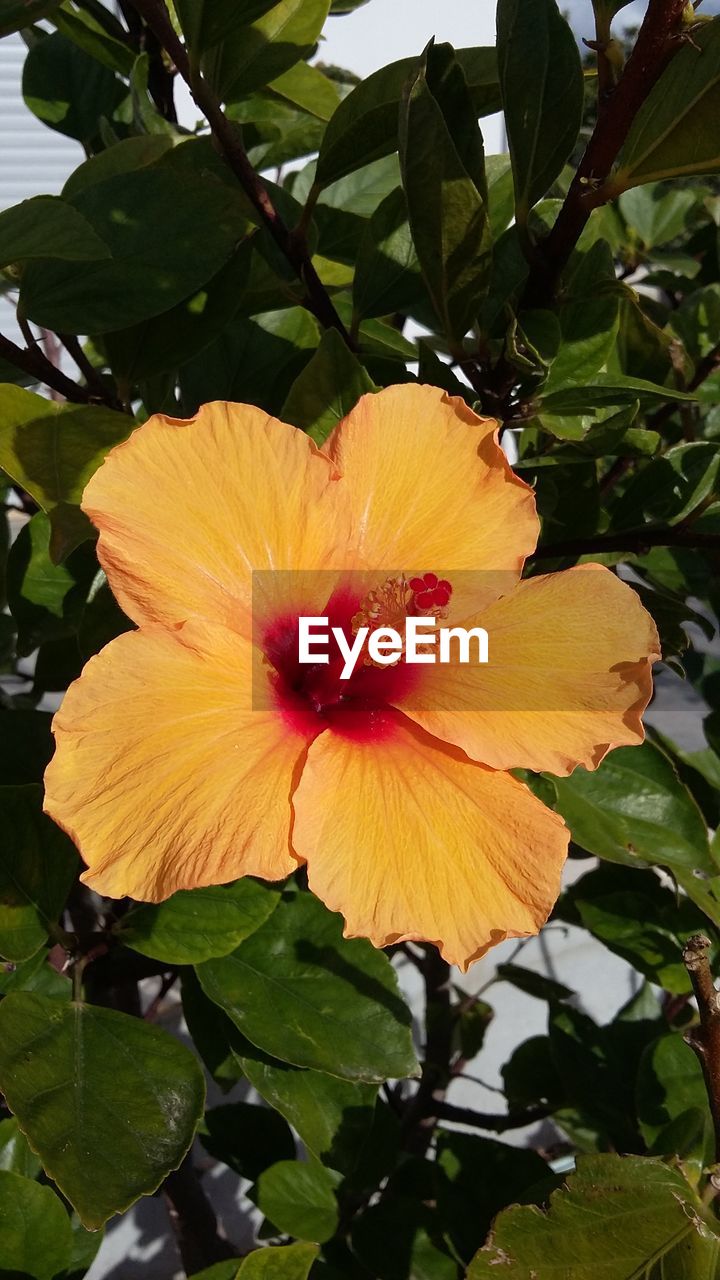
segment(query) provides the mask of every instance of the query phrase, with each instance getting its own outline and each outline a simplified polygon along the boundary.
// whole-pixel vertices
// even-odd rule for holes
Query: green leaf
[[[0,1089],[46,1171],[73,1205],[86,1228],[96,1229],[115,1213],[123,1212],[141,1196],[153,1192],[186,1155],[203,1110],[205,1089],[202,1073],[192,1053],[165,1032],[149,1023],[112,1010],[78,1003],[66,1004],[40,996],[25,993],[9,995],[0,1004]]]
[[[135,60],[135,56],[129,42],[119,38],[122,34],[122,29],[119,25],[114,36],[89,13],[78,7],[74,8],[67,1],[53,16],[53,23],[60,32],[91,57],[111,71],[125,77],[130,76]]]
[[[498,1211],[510,1203],[534,1201],[533,1188],[547,1187],[551,1173],[545,1161],[533,1150],[514,1148],[499,1141],[462,1132],[440,1130],[437,1135],[437,1163],[444,1176],[440,1178],[437,1199],[441,1222],[462,1259],[469,1259],[484,1242],[492,1221]]]
[[[107,68],[101,65],[58,31],[37,40],[30,50],[24,63],[22,85],[25,101],[30,110],[46,125],[88,146],[99,138],[99,118],[111,119],[127,93],[127,87]]]
[[[264,312],[252,316],[238,315],[202,353],[186,363],[180,372],[183,412],[189,416],[208,400],[224,399],[256,404],[272,413],[279,413],[292,385],[318,345],[319,335],[317,323],[303,307],[289,307],[283,310]]]
[[[78,869],[78,856],[70,840],[42,811],[42,791],[37,785],[0,786],[0,921],[0,955],[14,962],[29,958],[45,943],[48,932],[56,923]]]
[[[584,100],[584,82],[581,61],[574,35],[553,0],[499,0],[497,11],[497,40],[499,71],[509,148],[514,173],[516,219],[521,227],[527,223],[530,209],[546,194],[561,171],[575,144],[580,129]]]
[[[286,1160],[276,1163],[261,1173],[250,1194],[264,1215],[282,1232],[303,1240],[322,1242],[329,1240],[334,1234],[338,1225],[338,1209],[331,1176],[320,1164]]]
[[[313,1068],[350,1080],[375,1081],[415,1074],[417,1066],[411,1040],[409,1013],[398,992],[397,982],[388,958],[363,940],[343,940],[341,917],[326,910],[310,893],[284,897],[269,921],[228,956],[198,965],[197,973],[205,993],[224,1009],[245,1037],[265,1052],[297,1066]]]
[[[352,1083],[321,1072],[296,1068],[263,1054],[234,1029],[230,1039],[232,1051],[244,1074],[254,1088],[266,1102],[283,1116],[298,1134],[306,1147],[326,1165],[349,1176],[368,1153],[366,1147],[375,1144],[374,1117],[377,1089],[374,1085]]]
[[[175,0],[175,10],[188,45],[195,54],[199,54],[219,43],[237,28],[254,22],[275,6],[277,0]]]
[[[304,1242],[278,1247],[252,1250],[242,1261],[237,1280],[303,1280],[307,1280],[314,1262],[319,1252],[316,1245]]]
[[[23,1278],[32,1277],[36,1280],[51,1280],[68,1266],[71,1254],[72,1238],[70,1220],[61,1201],[50,1187],[42,1186],[16,1173],[0,1170],[0,1266],[4,1276]]]
[[[296,1152],[295,1141],[286,1120],[273,1109],[244,1102],[238,1102],[230,1105],[215,1107],[206,1112],[204,1123],[199,1135],[203,1145],[210,1155],[224,1163],[241,1177],[254,1181],[270,1165],[278,1161],[294,1159]]]
[[[92,334],[124,328],[166,311],[206,284],[232,255],[248,226],[240,199],[232,188],[205,175],[201,184],[189,183],[169,166],[155,165],[107,178],[70,196],[70,202],[90,223],[112,251],[112,260],[90,264],[79,271],[70,264],[38,262],[27,265],[21,283],[21,303],[30,319],[57,332]]]
[[[716,125],[720,107],[720,19],[716,18],[693,29],[691,39],[676,53],[637,113],[619,156],[616,170],[611,180],[613,190],[620,193],[630,187],[664,178],[720,172],[720,145]]]
[[[311,55],[328,15],[330,0],[281,0],[250,25],[235,28],[207,54],[203,61],[203,69],[215,92],[225,101],[233,101],[269,84],[298,63]]]
[[[661,245],[673,240],[687,229],[690,215],[697,205],[698,197],[695,191],[679,189],[659,183],[633,189],[622,194],[618,202],[620,211],[631,231],[636,233],[644,247],[648,249]]]
[[[595,408],[627,404],[636,400],[691,401],[695,399],[694,395],[651,383],[642,379],[626,377],[618,374],[596,374],[584,384],[540,393],[538,398],[544,412],[555,414],[587,414]]]
[[[72,985],[68,977],[58,973],[50,962],[49,951],[40,951],[28,960],[18,963],[8,962],[0,966],[0,995],[4,996],[19,991],[31,991],[57,999],[70,1000],[72,993]]]
[[[687,1111],[699,1111],[706,1118],[707,1136],[711,1137],[711,1119],[701,1066],[695,1053],[679,1033],[671,1033],[663,1036],[648,1046],[641,1060],[636,1089],[638,1115],[643,1135],[651,1147],[671,1121],[675,1121]],[[712,1147],[708,1153],[708,1162],[713,1162]]]
[[[688,517],[716,490],[720,476],[720,444],[698,441],[679,445],[670,449],[662,456],[651,460],[635,475],[625,491],[613,514],[613,528],[641,527],[646,524],[676,525]]]
[[[405,194],[401,188],[396,188],[380,203],[367,224],[359,244],[353,284],[353,301],[356,315],[362,318],[388,315],[400,311],[406,311],[427,296],[410,228]]]
[[[632,1156],[602,1155],[580,1157],[576,1171],[568,1177],[566,1187],[551,1196],[547,1214],[529,1206],[515,1206],[503,1211],[495,1221],[489,1243],[475,1256],[467,1272],[468,1280],[492,1280],[500,1273],[509,1280],[553,1280],[564,1273],[576,1280],[641,1276],[651,1264],[667,1257],[686,1236],[712,1234],[702,1223],[693,1192],[679,1171],[656,1160]]]
[[[662,884],[655,873],[626,867],[604,865],[584,876],[567,890],[555,911],[558,917],[583,926],[613,952],[623,958],[651,982],[674,994],[688,994],[691,990],[690,980],[681,959],[683,943],[706,926],[702,914],[694,904]]]
[[[557,807],[570,828],[574,841],[589,852],[607,860],[630,866],[645,863],[714,874],[716,870],[710,858],[706,826],[698,807],[679,779],[670,761],[659,749],[647,742],[641,746],[620,748],[612,752],[594,773],[579,767],[569,778],[552,778],[557,795]]]
[[[403,90],[410,76],[417,73],[417,58],[405,58],[380,69],[363,79],[341,103],[328,124],[320,151],[315,179],[318,187],[325,188],[345,175],[398,149],[397,131],[398,113]],[[464,71],[476,113],[480,115],[491,114],[501,108],[496,53],[493,47],[456,50],[455,57]]]
[[[218,337],[237,313],[243,301],[243,290],[250,271],[252,243],[249,238],[241,243],[233,257],[205,287],[170,310],[130,328],[106,334],[103,341],[115,378],[128,385],[160,373],[173,371],[195,356]]]
[[[58,6],[61,0],[0,0],[0,38],[30,26],[35,22],[49,14]]]
[[[50,554],[51,530],[49,517],[41,511],[36,513],[20,531],[9,553],[7,579],[8,604],[18,629],[17,650],[19,656],[29,656],[41,643],[74,636],[90,585],[97,569],[93,548],[74,552],[63,565],[54,564]]]
[[[242,878],[233,884],[178,891],[160,905],[141,904],[123,916],[115,928],[115,933],[124,944],[145,955],[173,964],[193,964],[228,954],[267,920],[279,902],[279,891],[251,878]]]
[[[86,484],[110,448],[125,439],[135,426],[130,416],[97,406],[62,406],[11,384],[1,384],[0,389],[0,467],[48,512],[64,503],[79,504]]]
[[[0,1169],[22,1175],[23,1177],[33,1179],[39,1174],[41,1167],[40,1162],[30,1148],[27,1140],[21,1132],[14,1117],[0,1121]]]
[[[323,334],[317,350],[294,383],[281,410],[281,419],[301,428],[321,447],[332,430],[353,408],[362,395],[375,391],[376,387],[367,373],[336,330],[330,329]]]
[[[110,258],[110,251],[85,218],[65,200],[52,196],[37,196],[0,213],[0,267],[37,258],[55,258],[72,261],[88,261]]]
[[[306,62],[299,62],[268,85],[268,92],[287,101],[293,105],[322,121],[327,122],[339,105],[340,99],[334,82],[317,67]],[[272,107],[278,105],[271,102]]]
[[[168,136],[156,134],[128,138],[120,141],[95,155],[91,156],[74,171],[67,180],[63,188],[63,197],[67,200],[94,185],[116,175],[131,172],[155,163],[166,152],[172,147],[172,140]]]
[[[606,242],[600,241],[582,255],[578,255],[579,261],[564,283],[561,305],[558,312],[561,331],[561,343],[544,389],[546,393],[562,387],[582,385],[601,370],[612,353],[617,336],[621,295],[616,285],[614,263]]]
[[[453,343],[459,343],[477,315],[480,299],[488,284],[491,261],[491,233],[487,210],[483,145],[464,75],[449,45],[430,47],[410,83],[400,112],[400,158],[410,226],[422,272],[443,330]]]

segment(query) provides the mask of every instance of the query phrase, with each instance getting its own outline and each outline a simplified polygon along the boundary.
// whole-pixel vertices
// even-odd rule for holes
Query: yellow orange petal
[[[376,570],[475,571],[480,587],[483,570],[518,572],[537,540],[538,526],[533,491],[512,472],[497,441],[497,422],[476,416],[462,400],[430,386],[402,385],[364,396],[333,433],[325,447],[340,471],[340,485],[350,509],[354,546],[362,563]]]
[[[305,752],[306,740],[282,721],[268,699],[262,709],[251,709],[251,645],[226,629],[194,621],[173,634],[159,627],[127,633],[113,641],[88,663],[81,677],[71,686],[53,723],[57,751],[46,772],[46,810],[76,843],[88,867],[82,879],[103,895],[158,901],[183,888],[222,883],[248,873],[271,880],[282,879],[298,865],[289,850],[290,795]]]
[[[253,570],[321,569],[328,565],[333,546],[347,544],[346,514],[332,479],[332,466],[305,434],[252,406],[217,402],[204,406],[193,420],[181,421],[157,414],[112,451],[85,489],[82,506],[100,532],[98,555],[122,608],[136,623],[157,622],[171,626],[197,614],[250,635]]]
[[[400,701],[403,711],[431,732],[465,750],[472,758],[499,769],[522,767],[566,775],[579,764],[594,770],[611,748],[643,742],[642,716],[652,693],[651,666],[660,654],[656,626],[635,592],[603,566],[591,564],[527,580],[463,625],[484,627],[488,634],[488,665],[451,663],[426,667],[423,683]]]
[[[397,716],[381,739],[361,741],[326,732],[312,743],[294,799],[293,847],[306,862],[310,886],[329,908],[345,915],[347,936],[368,936],[378,947],[406,939],[434,941],[448,960],[464,967],[504,938],[537,933],[557,898],[569,835],[561,819],[511,776],[479,766]]]

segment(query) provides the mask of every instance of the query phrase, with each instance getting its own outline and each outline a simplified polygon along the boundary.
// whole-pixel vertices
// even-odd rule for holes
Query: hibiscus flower
[[[345,919],[347,936],[365,936],[377,945],[427,939],[463,968],[500,940],[537,933],[557,897],[569,836],[561,819],[508,771],[521,768],[567,775],[579,764],[593,770],[611,748],[643,741],[641,715],[651,695],[651,664],[659,655],[656,628],[633,590],[597,564],[520,581],[524,560],[536,546],[538,523],[532,490],[512,472],[497,441],[497,422],[477,417],[463,401],[429,386],[402,385],[363,397],[320,451],[306,435],[250,405],[206,404],[190,422],[156,415],[112,451],[85,489],[83,508],[99,530],[98,554],[117,600],[138,629],[116,638],[88,663],[55,716],[56,752],[46,774],[46,810],[75,841],[88,868],[81,879],[103,895],[160,901],[174,892],[251,875],[277,882],[305,863],[310,888]],[[362,661],[349,680],[340,681],[338,662],[300,667],[296,656],[299,614],[325,615],[351,633],[363,619],[380,626],[406,611],[486,628],[490,663],[379,667]]]

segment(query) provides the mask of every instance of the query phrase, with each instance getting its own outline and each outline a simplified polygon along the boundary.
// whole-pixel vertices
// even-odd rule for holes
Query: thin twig
[[[425,985],[426,1025],[426,1044],[420,1085],[408,1103],[401,1124],[401,1132],[407,1149],[417,1156],[424,1155],[431,1141],[441,1105],[451,1078],[453,1019],[450,980],[450,966],[433,946],[424,946],[425,959],[422,968]]]
[[[238,1256],[237,1250],[226,1240],[219,1235],[216,1215],[202,1187],[190,1153],[188,1154],[178,1169],[167,1176],[162,1189],[176,1235],[183,1265],[189,1276],[214,1264]]]
[[[684,1038],[696,1054],[702,1067],[715,1133],[715,1160],[720,1163],[720,994],[716,990],[709,963],[708,954],[711,944],[706,936],[700,934],[690,937],[683,950],[683,961],[688,972],[698,1007],[700,1021],[699,1025],[686,1032]]]
[[[74,335],[62,333],[56,335],[85,378],[88,389],[92,392],[93,399],[100,401],[119,411],[123,411],[123,406],[119,399],[112,393],[103,380],[99,372],[92,364],[83,350],[78,338]]]
[[[311,261],[304,236],[295,235],[283,222],[262,179],[250,163],[237,128],[225,115],[218,100],[200,72],[191,65],[186,49],[175,33],[163,0],[132,0],[133,5],[168,53],[179,73],[188,85],[196,103],[207,119],[214,137],[229,166],[235,174],[264,225],[305,287],[307,295],[305,305],[325,328],[336,328],[349,347],[353,347],[350,337]]]
[[[33,380],[57,391],[70,402],[84,404],[93,402],[96,398],[87,387],[81,386],[69,378],[46,358],[35,339],[32,347],[22,348],[0,333],[0,356],[15,367],[29,375]]]
[[[456,1106],[443,1100],[437,1103],[436,1113],[438,1119],[499,1133],[523,1127],[545,1119],[552,1114],[551,1108],[544,1106],[538,1106],[517,1112],[501,1113],[483,1113],[470,1108]]]

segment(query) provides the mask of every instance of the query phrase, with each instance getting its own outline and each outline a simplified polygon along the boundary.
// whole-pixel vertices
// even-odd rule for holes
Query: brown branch
[[[22,348],[0,333],[0,356],[18,369],[26,373],[34,380],[60,393],[70,402],[84,404],[95,402],[97,397],[93,395],[89,388],[81,386],[69,378],[48,360],[36,343],[32,347]]]
[[[424,1155],[430,1143],[451,1076],[453,1025],[453,1014],[450,986],[450,966],[433,946],[424,947],[424,959],[420,965],[425,984],[426,1024],[426,1043],[420,1083],[417,1090],[408,1103],[401,1124],[401,1131],[406,1149],[418,1156]]]
[[[649,0],[647,11],[634,46],[621,77],[597,123],[556,221],[548,236],[539,244],[523,295],[522,307],[535,307],[545,304],[553,297],[558,280],[594,208],[608,201],[614,193],[604,186],[637,113],[679,46],[686,0]]]
[[[237,128],[225,115],[218,100],[200,72],[192,67],[186,49],[174,31],[163,0],[131,0],[134,7],[171,57],[177,70],[188,85],[196,103],[205,116],[220,150],[259,216],[262,224],[272,237],[306,289],[305,304],[324,328],[336,328],[351,349],[351,339],[312,263],[304,236],[294,234],[283,222],[262,179],[250,163]]]
[[[162,1190],[177,1239],[183,1265],[189,1277],[215,1263],[239,1256],[237,1250],[226,1240],[219,1235],[216,1215],[202,1187],[190,1153],[178,1168],[166,1178]]]
[[[121,402],[106,385],[98,370],[92,364],[83,350],[78,338],[74,335],[62,333],[57,333],[58,338],[84,377],[88,388],[92,395],[93,400],[99,401],[118,411],[123,411],[124,407]]]
[[[666,529],[643,529],[611,534],[600,534],[590,537],[544,544],[528,557],[528,562],[534,563],[539,560],[572,557],[618,551],[639,554],[655,546],[679,547],[720,552],[720,534],[696,532],[689,528],[678,527]]]
[[[553,1114],[548,1106],[538,1106],[515,1112],[493,1114],[479,1112],[469,1108],[457,1106],[441,1100],[437,1106],[437,1118],[451,1122],[499,1133],[523,1127],[542,1120]]]
[[[715,1160],[720,1163],[720,996],[715,987],[707,954],[711,944],[706,936],[699,934],[690,938],[683,949],[683,961],[688,972],[698,1007],[700,1021],[699,1025],[686,1032],[684,1038],[696,1054],[702,1067],[715,1133]]]

